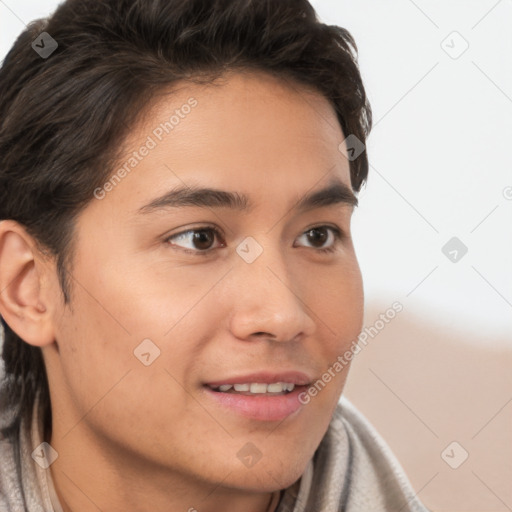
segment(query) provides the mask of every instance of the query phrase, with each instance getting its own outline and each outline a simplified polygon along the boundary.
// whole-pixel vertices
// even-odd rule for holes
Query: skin
[[[331,104],[319,94],[263,74],[225,74],[217,87],[187,84],[155,102],[126,142],[127,153],[139,149],[155,127],[193,96],[199,103],[103,200],[93,199],[78,217],[75,233],[76,244],[71,276],[71,304],[64,304],[53,259],[42,255],[23,227],[11,221],[0,222],[0,313],[25,341],[42,348],[49,379],[52,404],[53,430],[50,443],[60,456],[49,468],[64,511],[166,511],[231,512],[266,511],[273,493],[292,485],[300,477],[324,435],[345,383],[348,365],[309,404],[279,423],[251,420],[216,405],[205,395],[202,383],[267,369],[300,370],[315,380],[345,352],[362,328],[364,287],[349,231],[353,206],[337,204],[304,212],[294,211],[294,205],[304,194],[324,187],[335,177],[350,187],[349,163],[337,147],[345,139]],[[250,212],[235,212],[227,208],[174,207],[140,215],[137,210],[164,192],[182,184],[197,184],[246,194],[255,206]],[[205,256],[183,252],[183,247],[200,253],[191,236],[169,242],[165,238],[192,228],[217,227],[222,234],[210,243],[215,249]],[[250,265],[237,254],[236,246],[250,235],[263,247],[263,253]],[[150,366],[144,366],[132,352],[147,337],[162,351]],[[316,241],[303,234],[310,228],[327,225],[341,228],[344,239]],[[257,464],[246,469],[236,454],[249,441],[263,454]],[[320,253],[319,248],[337,246],[333,253]]]

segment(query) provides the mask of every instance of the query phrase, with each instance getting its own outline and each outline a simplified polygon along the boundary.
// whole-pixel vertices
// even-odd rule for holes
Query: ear
[[[54,332],[48,291],[46,285],[49,281],[50,266],[45,261],[37,247],[35,241],[19,223],[9,220],[0,221],[0,314],[12,330],[22,339],[32,345],[42,347],[51,344],[54,340]]]

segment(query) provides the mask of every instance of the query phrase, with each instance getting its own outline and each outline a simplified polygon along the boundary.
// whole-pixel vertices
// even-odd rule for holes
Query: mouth
[[[254,420],[270,422],[282,420],[297,413],[304,405],[299,399],[299,395],[308,388],[311,382],[310,378],[304,374],[293,372],[285,373],[262,373],[229,379],[223,382],[219,381],[202,385],[209,400],[226,412]]]
[[[214,386],[207,385],[211,390],[217,392],[242,395],[247,396],[261,395],[276,396],[282,396],[291,393],[297,387],[305,387],[303,386],[297,386],[292,383],[277,382],[268,384],[264,383],[251,383],[229,384],[225,384],[213,387]]]

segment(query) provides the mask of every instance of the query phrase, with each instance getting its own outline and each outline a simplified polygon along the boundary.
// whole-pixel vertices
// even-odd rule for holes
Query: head
[[[269,474],[278,475],[281,488],[297,479],[324,434],[345,382],[347,367],[315,399],[281,421],[262,421],[216,405],[207,384],[257,371],[297,370],[314,382],[344,353],[360,332],[363,312],[362,281],[349,229],[356,197],[369,172],[366,151],[354,159],[346,157],[345,137],[352,135],[364,144],[371,126],[371,113],[359,72],[355,42],[345,29],[320,23],[307,0],[248,0],[232,2],[188,0],[66,0],[49,19],[35,21],[20,35],[0,69],[0,310],[5,337],[3,355],[10,397],[20,416],[30,419],[35,398],[39,393],[46,440],[87,429],[105,443],[105,449],[117,449],[157,465],[212,482],[236,468],[230,477],[233,486],[276,486]],[[262,453],[261,470],[246,470],[235,455],[249,441]],[[44,31],[57,41],[58,49],[44,59],[30,45]],[[331,199],[306,197],[331,186]]]

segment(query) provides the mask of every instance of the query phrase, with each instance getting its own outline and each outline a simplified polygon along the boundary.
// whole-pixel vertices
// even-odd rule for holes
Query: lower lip
[[[297,387],[291,392],[287,394],[274,396],[264,395],[256,395],[252,396],[230,393],[225,393],[214,391],[207,386],[204,386],[208,396],[216,403],[224,407],[228,408],[245,417],[256,420],[269,422],[274,421],[281,421],[288,417],[300,409],[303,404],[299,401],[298,396],[307,386],[301,386]]]

